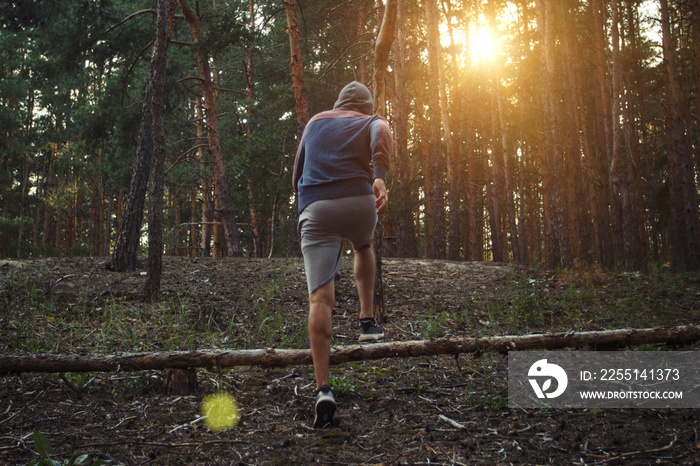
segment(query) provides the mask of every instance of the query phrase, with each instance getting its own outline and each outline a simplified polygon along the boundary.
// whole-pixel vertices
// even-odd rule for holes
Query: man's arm
[[[303,137],[297,150],[294,164],[293,175],[293,188],[295,193],[298,192],[298,183],[300,179],[302,174],[305,156],[303,144]]]
[[[374,167],[374,173],[373,178],[379,178],[386,179],[386,174],[390,166],[390,158],[393,151],[393,136],[389,125],[385,119],[379,117],[372,122],[371,127],[371,139],[370,146],[372,153],[372,163]]]
[[[373,190],[376,198],[375,203],[377,210],[377,215],[381,214],[387,210],[388,204],[388,193],[386,187],[385,180],[381,178],[375,178],[373,184]]]

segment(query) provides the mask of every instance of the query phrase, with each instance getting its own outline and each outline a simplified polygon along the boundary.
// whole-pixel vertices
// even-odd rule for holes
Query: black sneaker
[[[336,404],[334,396],[329,386],[325,385],[317,390],[315,408],[315,416],[313,424],[313,428],[321,428],[332,424],[334,414],[336,410]]]
[[[360,334],[359,341],[370,341],[382,339],[384,336],[384,334],[382,326],[378,324],[374,318],[364,318],[360,320]]]

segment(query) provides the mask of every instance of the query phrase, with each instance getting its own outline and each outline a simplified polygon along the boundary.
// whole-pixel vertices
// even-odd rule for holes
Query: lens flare
[[[216,432],[225,430],[237,425],[240,420],[239,408],[237,402],[233,396],[225,392],[221,392],[216,394],[205,397],[202,403],[201,412],[205,423],[210,430]]]

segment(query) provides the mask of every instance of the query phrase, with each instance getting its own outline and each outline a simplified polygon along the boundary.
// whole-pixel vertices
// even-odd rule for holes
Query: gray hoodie
[[[357,81],[353,81],[345,86],[341,91],[337,100],[334,105],[334,109],[342,107],[354,110],[368,115],[372,115],[374,111],[373,99],[370,92],[367,87]]]

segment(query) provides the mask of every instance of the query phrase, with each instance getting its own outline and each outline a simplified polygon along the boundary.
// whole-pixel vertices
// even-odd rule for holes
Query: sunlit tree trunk
[[[357,20],[356,37],[358,38],[364,35],[367,31],[368,22],[367,17],[368,10],[372,10],[373,4],[373,0],[358,0],[356,9],[354,8]],[[357,59],[355,63],[355,70],[356,80],[362,83],[368,83],[367,62],[367,57],[363,56]]]
[[[408,130],[407,97],[405,89],[406,78],[405,41],[405,4],[402,0],[397,3],[397,34],[394,50],[395,99],[394,106],[395,148],[396,155],[394,164],[399,188],[399,194],[398,199],[392,197],[391,204],[399,204],[397,218],[397,233],[398,253],[399,257],[416,257],[417,251],[413,213],[413,205],[415,201],[414,191],[411,186],[411,172],[408,151]]]
[[[677,67],[675,41],[671,31],[668,4],[667,0],[660,0],[664,63],[666,83],[666,123],[667,129],[670,201],[670,214],[669,237],[671,250],[672,266],[678,270],[694,270],[700,268],[700,238],[698,228],[698,216],[697,193],[692,156],[689,152],[685,124],[683,120],[683,97],[681,93]]]
[[[383,13],[380,26],[375,44],[373,70],[374,79],[373,96],[375,112],[386,118],[386,74],[389,54],[396,32],[397,0],[387,0]],[[374,303],[374,317],[378,322],[382,322],[384,310],[383,275],[383,264],[382,260],[383,254],[384,227],[381,217],[377,224],[374,236],[375,264],[376,268],[373,305]]]
[[[559,105],[561,90],[560,82],[561,78],[561,68],[557,62],[555,51],[558,41],[555,26],[558,25],[554,0],[538,0],[538,23],[543,25],[544,37],[543,46],[544,50],[543,91],[544,112],[545,154],[543,172],[544,195],[548,197],[549,205],[549,227],[547,232],[550,237],[547,255],[547,262],[550,267],[567,266],[572,265],[565,185],[567,169],[562,139],[562,124],[561,119],[563,115]]]
[[[483,184],[484,176],[483,159],[477,152],[477,127],[474,108],[477,95],[477,90],[474,84],[475,71],[470,63],[471,57],[467,56],[464,91],[462,96],[464,111],[463,117],[464,125],[464,156],[466,163],[465,186],[466,184],[467,223],[465,243],[465,258],[469,261],[483,261],[483,223],[484,219],[483,198]],[[464,47],[467,51],[472,50],[469,41],[470,19],[473,15],[467,13],[466,22],[463,29],[467,40]],[[465,9],[471,13],[465,0]],[[478,134],[484,134],[479,129]]]
[[[387,0],[384,10],[381,26],[378,32],[375,44],[374,57],[374,64],[373,68],[374,74],[373,85],[374,83],[373,97],[375,108],[375,113],[386,117],[386,74],[389,55],[396,32],[397,0]]]
[[[569,230],[572,256],[586,263],[591,263],[591,224],[589,210],[589,192],[587,180],[583,173],[582,152],[582,135],[585,131],[583,108],[581,104],[581,94],[580,77],[583,73],[581,69],[580,52],[578,48],[577,30],[574,18],[578,2],[574,0],[557,1],[557,14],[561,23],[560,34],[562,51],[563,94],[564,98],[563,107],[564,117],[562,118],[564,156],[568,168],[567,172],[566,189]]]
[[[504,200],[505,190],[503,184],[504,173],[503,160],[503,148],[501,145],[500,133],[498,129],[498,107],[494,95],[489,109],[484,109],[485,112],[489,112],[491,127],[491,132],[490,136],[491,142],[491,165],[488,169],[490,177],[490,182],[487,186],[489,223],[491,237],[493,261],[498,262],[502,262],[506,261],[507,249],[507,235],[504,234],[504,225],[501,208],[505,204]],[[489,153],[485,149],[484,153]]]
[[[301,32],[297,8],[297,0],[285,0],[285,8],[287,19],[287,31],[289,36],[291,57],[290,64],[294,95],[296,105],[297,125],[297,141],[300,141],[306,125],[310,118],[307,100],[307,93],[305,83],[301,42]],[[301,257],[301,248],[299,235],[297,227],[298,219],[297,199],[292,209],[290,221],[287,256],[296,257]]]
[[[229,185],[224,165],[219,132],[219,123],[215,100],[214,89],[208,54],[204,48],[204,35],[200,19],[190,7],[187,0],[179,0],[182,12],[191,28],[196,48],[197,65],[200,73],[202,89],[204,93],[205,112],[207,127],[207,138],[211,155],[216,188],[221,208],[221,215],[225,230],[227,251],[228,256],[241,256],[242,252],[231,198]]]
[[[457,145],[452,132],[452,117],[450,116],[446,80],[444,76],[444,70],[440,69],[440,83],[439,87],[440,93],[442,128],[446,151],[449,211],[448,216],[447,251],[447,259],[452,260],[458,260],[460,248],[460,217],[459,213],[461,207],[460,196],[458,152]]]
[[[497,101],[498,127],[500,138],[501,150],[503,162],[504,186],[506,198],[508,221],[508,226],[510,237],[510,242],[514,261],[518,263],[523,263],[520,251],[519,235],[516,218],[515,187],[511,179],[513,172],[511,165],[511,156],[508,141],[508,136],[503,113],[503,99],[500,80],[496,83]]]
[[[432,246],[427,253],[432,258],[442,259],[446,258],[445,198],[444,165],[443,160],[441,134],[441,116],[439,92],[440,82],[439,76],[440,70],[439,61],[441,60],[439,26],[439,13],[436,0],[425,1],[428,59],[428,82],[427,90],[428,118],[427,125],[428,131],[426,135],[429,142],[428,152],[432,175],[432,185],[430,190],[426,190],[426,196],[430,197],[432,202],[432,209],[428,214],[431,218],[434,226]]]
[[[431,162],[428,138],[424,136],[427,134],[427,126],[424,115],[422,111],[419,111],[415,114],[418,137],[418,148],[422,171],[423,185],[423,196],[424,210],[423,221],[424,255],[428,257],[434,257],[435,245],[435,201],[432,195],[434,189],[433,165]],[[417,109],[425,109],[422,89],[415,89],[415,104]]]

